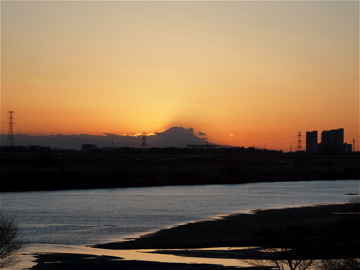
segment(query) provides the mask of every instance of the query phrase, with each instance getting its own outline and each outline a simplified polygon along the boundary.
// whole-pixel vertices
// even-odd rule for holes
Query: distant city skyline
[[[1,134],[8,134],[7,111],[14,111],[14,134],[22,133],[31,135],[80,134],[90,135],[156,133],[175,127],[193,128],[196,134],[205,134],[208,141],[223,145],[265,148],[285,151],[296,150],[299,130],[303,135],[303,149],[305,149],[305,132],[309,130],[327,130],[343,128],[347,131],[343,141],[351,145],[353,140],[359,141],[359,61],[358,57],[359,39],[359,2],[351,1],[152,1],[3,1],[1,5],[2,16],[1,85]]]

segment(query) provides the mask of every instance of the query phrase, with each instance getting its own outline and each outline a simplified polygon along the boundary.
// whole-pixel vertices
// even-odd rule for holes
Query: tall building
[[[338,129],[329,131],[331,132],[331,136],[332,142],[333,143],[338,146],[341,147],[343,146],[344,142],[344,129],[342,128]]]
[[[329,153],[341,153],[345,152],[344,143],[344,129],[340,129],[325,131],[323,131],[321,137],[322,137],[321,148],[322,152]]]
[[[306,151],[309,152],[313,153],[318,152],[318,132],[316,131],[308,131],[310,132],[306,132]]]
[[[340,129],[325,131],[322,132],[322,144],[327,145],[335,145],[339,146],[344,144],[344,129],[340,128],[342,129]]]
[[[344,143],[344,129],[342,128],[332,130],[322,131],[321,136],[321,141],[320,145],[317,141],[317,131],[311,131],[306,133],[306,151],[310,153],[320,152],[327,154],[337,154],[350,153],[353,145]]]

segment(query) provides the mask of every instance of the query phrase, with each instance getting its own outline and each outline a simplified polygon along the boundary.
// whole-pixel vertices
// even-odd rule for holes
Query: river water
[[[360,180],[339,180],[335,181],[319,181],[256,183],[233,185],[179,186],[85,190],[52,191],[0,193],[0,206],[4,213],[15,218],[21,229],[21,234],[26,245],[50,244],[55,245],[86,245],[109,242],[137,236],[145,233],[183,223],[212,218],[222,215],[246,212],[253,209],[275,208],[304,205],[338,203],[348,202],[350,196],[345,194],[353,193],[358,194],[360,189]]]

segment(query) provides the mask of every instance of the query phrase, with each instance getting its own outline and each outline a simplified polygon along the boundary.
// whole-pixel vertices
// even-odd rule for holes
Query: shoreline
[[[90,247],[109,249],[166,249],[199,248],[224,247],[239,247],[256,246],[260,244],[257,234],[261,231],[279,222],[291,219],[301,220],[307,222],[323,221],[328,219],[334,217],[334,213],[346,213],[348,209],[348,203],[340,203],[338,204],[322,204],[293,207],[269,209],[258,209],[250,210],[249,213],[232,214],[220,216],[212,219],[193,222],[178,225],[142,235],[139,237],[122,241],[94,245]]]
[[[124,241],[101,244],[90,246],[95,248],[115,251],[119,250],[130,250],[153,249],[155,253],[190,257],[236,259],[240,261],[243,256],[239,247],[247,247],[260,245],[261,241],[257,236],[260,231],[267,228],[276,222],[283,221],[295,218],[309,223],[313,222],[326,221],[333,218],[350,214],[351,210],[348,203],[340,203],[338,204],[325,204],[274,209],[261,209],[253,210],[247,214],[232,214],[212,219],[184,224],[143,235],[138,238]],[[107,269],[116,269],[120,267],[124,269],[200,269],[212,269],[217,270],[226,269],[231,270],[237,267],[208,264],[193,264],[183,263],[153,262],[142,260],[129,260],[108,256],[92,256],[84,254],[42,253],[37,253],[37,265],[31,268],[35,270],[54,269],[96,269],[100,264]],[[228,247],[228,250],[218,251],[215,247]],[[194,248],[208,248],[205,250],[190,250]],[[261,268],[251,267],[253,270]]]

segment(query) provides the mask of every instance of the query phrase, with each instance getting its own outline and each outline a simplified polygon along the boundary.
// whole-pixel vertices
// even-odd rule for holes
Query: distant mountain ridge
[[[92,135],[88,134],[68,135],[56,134],[58,135],[41,135],[39,136],[23,134],[14,134],[15,146],[24,146],[37,145],[61,149],[81,149],[81,144],[94,144],[98,147],[133,147],[138,148],[142,147],[142,136],[121,135],[115,134],[107,133],[103,135]],[[146,146],[150,148],[153,147],[181,147],[179,148],[185,147],[189,144],[206,144],[206,138],[203,137],[205,133],[199,131],[197,136],[192,128],[172,127],[162,132],[158,132],[153,135],[146,136]],[[5,147],[6,143],[7,135],[3,134],[1,137],[1,145]]]

